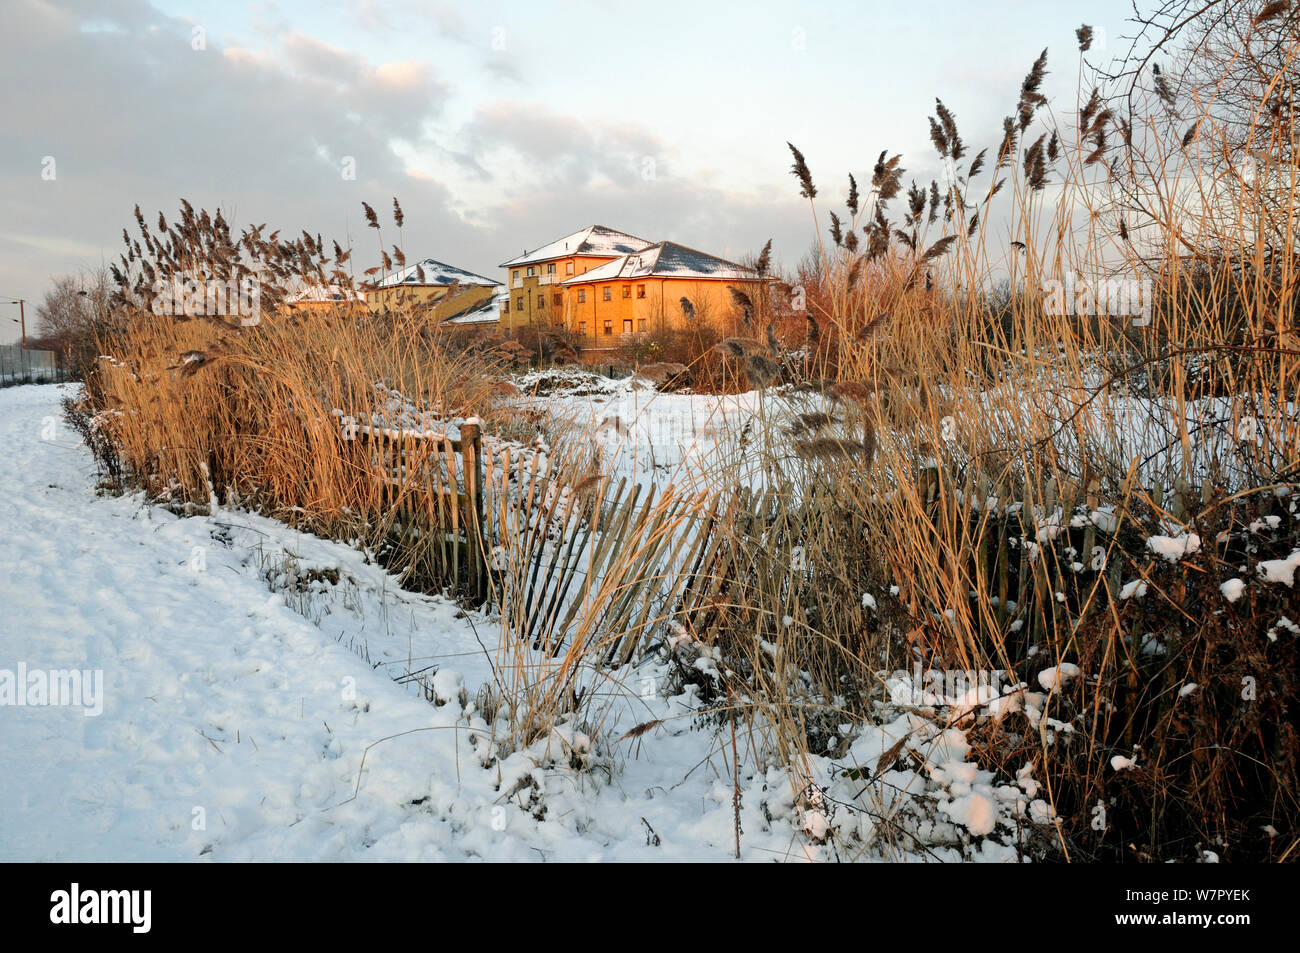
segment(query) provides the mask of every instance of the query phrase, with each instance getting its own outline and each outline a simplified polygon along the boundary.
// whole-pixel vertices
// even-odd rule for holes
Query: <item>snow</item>
[[[442,325],[471,325],[499,323],[503,305],[509,300],[510,294],[502,285],[493,297],[470,306],[465,310],[443,320]]]
[[[584,449],[594,442],[603,472],[646,486],[675,483],[680,487],[713,485],[718,465],[733,463],[753,482],[761,480],[762,465],[745,444],[761,429],[757,419],[763,398],[758,391],[724,397],[662,392],[642,386],[633,378],[616,381],[572,373],[568,387],[521,398],[521,405],[545,409],[557,427],[557,446],[566,432],[576,434]],[[527,375],[516,382],[526,394],[537,379]],[[781,407],[783,415],[792,416],[804,405]]]
[[[1281,517],[1274,515],[1268,515],[1261,519],[1252,521],[1248,527],[1250,532],[1257,534],[1278,529],[1281,523]]]
[[[1121,588],[1118,598],[1121,600],[1144,597],[1147,593],[1148,589],[1146,582],[1141,579],[1136,579],[1124,584]]]
[[[1038,673],[1037,679],[1041,687],[1046,691],[1054,692],[1081,673],[1080,667],[1072,663],[1064,662],[1059,665],[1047,668]]]
[[[98,705],[0,705],[0,861],[727,860],[735,851],[731,751],[707,718],[699,684],[666,690],[682,668],[717,676],[724,656],[683,626],[674,627],[663,650],[624,668],[598,673],[600,702],[588,722],[569,717],[548,726],[523,748],[509,744],[510,699],[488,720],[484,693],[507,661],[496,618],[406,590],[362,552],[246,512],[223,509],[184,519],[132,496],[97,496],[91,457],[60,419],[59,399],[72,388],[49,386],[0,391],[0,478],[12,490],[0,499],[0,521],[12,529],[0,559],[0,595],[9,611],[0,633],[0,670],[102,672]],[[885,706],[877,720],[837,726],[848,756],[808,755],[805,791],[775,759],[761,766],[740,764],[741,860],[831,860],[851,841],[851,855],[882,859],[1014,861],[1033,828],[1056,818],[1027,765],[1011,780],[978,765],[963,726],[991,717],[1038,727],[1048,698],[1019,684],[1000,692],[990,685],[919,700],[931,707],[925,715]],[[601,397],[635,422],[653,396],[622,387]],[[726,446],[725,431],[692,427],[694,439],[715,454]],[[436,423],[409,417],[396,394],[393,425],[423,429]],[[727,402],[728,415],[750,416],[756,394]],[[655,427],[702,400],[682,394]],[[703,451],[689,444],[672,455],[681,468]],[[659,453],[679,434],[672,423],[657,431]],[[1064,662],[1052,671],[1051,686],[1080,673]],[[628,465],[635,478],[659,478]],[[1048,718],[1050,732],[1070,728]]]
[[[91,458],[62,420],[59,402],[71,387],[31,386],[0,390],[0,478],[9,490],[0,500],[6,543],[0,556],[1,670],[102,672],[102,715],[80,706],[0,706],[0,861],[677,860],[725,860],[735,848],[728,763],[708,731],[657,728],[613,751],[583,726],[562,724],[530,746],[492,762],[494,729],[477,709],[478,688],[491,680],[497,646],[492,623],[443,600],[407,592],[362,553],[258,516],[230,511],[182,519],[135,496],[99,497]],[[744,860],[800,857],[793,810],[766,806],[785,779],[759,772],[741,777]],[[611,740],[650,718],[690,717],[701,704],[692,696],[642,696],[640,678],[616,671],[608,684],[630,686],[600,728]],[[600,761],[600,771],[573,768],[570,758]],[[661,847],[647,845],[642,817],[660,837]],[[661,681],[663,673],[647,665],[636,673]]]
[[[502,263],[502,267],[507,268],[573,256],[615,257],[638,252],[649,247],[653,243],[601,225],[593,225]]]
[[[1114,512],[1114,508],[1110,506],[1104,506],[1091,512],[1090,517],[1091,523],[1101,530],[1106,533],[1114,533],[1118,525],[1118,518]]]
[[[996,807],[991,797],[983,793],[969,793],[961,796],[943,805],[942,809],[957,823],[966,827],[972,835],[983,836],[993,832],[997,819]]]
[[[90,460],[61,423],[49,442],[38,438],[41,420],[57,420],[59,388],[20,388],[0,393],[0,424],[11,451],[0,463],[7,486],[24,488],[0,499],[4,525],[11,528],[2,559],[0,589],[10,617],[24,622],[0,628],[0,666],[23,660],[32,668],[85,668],[104,672],[104,714],[87,718],[77,708],[0,709],[0,859],[62,860],[285,859],[444,859],[469,852],[525,857],[524,847],[492,832],[487,790],[472,796],[442,765],[464,744],[456,713],[435,709],[393,681],[385,670],[415,645],[404,638],[386,647],[370,642],[385,630],[379,617],[349,627],[330,615],[318,627],[289,605],[288,593],[268,591],[264,571],[301,578],[305,569],[336,569],[367,596],[388,581],[358,553],[304,536],[265,519],[231,514],[183,520],[132,498],[95,498]],[[438,651],[461,659],[478,647],[450,604],[413,598],[393,607],[438,634]],[[445,806],[465,838],[460,846],[408,805],[422,796]],[[422,733],[395,739],[369,752],[359,797],[352,801],[361,752],[377,739],[418,728]],[[343,636],[370,646],[371,665],[341,642]]]
[[[1276,642],[1280,631],[1287,631],[1293,635],[1300,636],[1300,626],[1285,616],[1281,616],[1275,625],[1271,626],[1266,633],[1267,638],[1272,642]]]
[[[1220,587],[1221,593],[1226,600],[1231,603],[1238,601],[1244,593],[1246,588],[1245,582],[1239,578],[1233,578],[1222,583]]]
[[[1147,546],[1152,552],[1170,562],[1175,563],[1185,557],[1199,551],[1201,544],[1201,538],[1194,532],[1173,537],[1156,535],[1148,538],[1146,542]]]
[[[1017,770],[1017,784],[1024,791],[1026,795],[1032,798],[1037,794],[1039,787],[1039,783],[1032,777],[1033,767],[1032,763],[1027,763]]]
[[[1033,800],[1029,807],[1029,815],[1031,820],[1035,823],[1042,825],[1047,825],[1056,821],[1056,811],[1047,801],[1040,799]]]
[[[449,286],[457,283],[461,286],[488,286],[495,287],[500,285],[499,279],[492,279],[430,258],[426,258],[399,271],[391,273],[376,284],[377,288],[387,288],[405,285],[412,286]]]
[[[671,242],[661,242],[653,246],[624,255],[581,274],[565,279],[562,283],[567,285],[616,280],[633,280],[650,276],[741,281],[756,281],[759,277],[755,272],[730,261]]]
[[[1135,760],[1119,755],[1111,757],[1110,763],[1112,770],[1117,771],[1129,770],[1135,767]]]
[[[1293,586],[1296,569],[1300,567],[1300,550],[1295,550],[1286,559],[1280,559],[1261,561],[1256,567],[1259,577],[1267,582],[1284,584],[1289,587]]]

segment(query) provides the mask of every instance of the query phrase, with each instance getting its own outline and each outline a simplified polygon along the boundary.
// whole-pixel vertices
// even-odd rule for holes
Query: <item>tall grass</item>
[[[382,479],[386,466],[370,433],[443,431],[465,418],[493,419],[491,362],[471,360],[439,347],[428,325],[406,309],[373,316],[347,303],[309,311],[291,308],[282,302],[295,287],[331,281],[351,292],[354,283],[341,269],[352,253],[339,249],[328,259],[315,239],[303,238],[294,247],[247,232],[236,248],[222,220],[186,206],[176,224],[157,235],[138,219],[144,246],[128,236],[112,312],[96,323],[98,360],[87,375],[84,405],[93,441],[108,469],[123,485],[188,511],[216,504],[244,506],[327,535],[359,542],[381,555],[392,553],[394,532],[412,507],[426,505],[418,479]],[[235,314],[158,314],[152,306],[150,277],[190,279],[198,288],[242,272],[260,280],[262,312],[254,325]],[[419,540],[404,532],[398,567],[410,575],[438,561],[433,532]],[[408,467],[440,465],[435,450]]]
[[[810,315],[805,378],[847,410],[830,423],[834,436],[793,445],[806,464],[799,543],[816,590],[844,602],[874,591],[885,623],[872,631],[842,612],[814,617],[812,644],[793,644],[777,666],[744,651],[777,684],[754,696],[777,731],[798,786],[828,732],[791,713],[791,670],[814,673],[832,722],[882,694],[871,669],[1006,670],[1022,683],[1017,704],[1043,706],[1040,719],[1010,723],[984,716],[970,732],[982,762],[1012,779],[1021,763],[1035,764],[1057,821],[1043,826],[1038,849],[1064,858],[1193,859],[1203,850],[1240,858],[1293,857],[1300,785],[1293,717],[1296,669],[1290,643],[1278,639],[1277,618],[1298,609],[1292,588],[1260,583],[1255,567],[1298,548],[1294,496],[1300,465],[1294,264],[1289,227],[1295,209],[1294,130],[1275,123],[1251,141],[1252,177],[1244,184],[1224,121],[1209,104],[1185,104],[1172,122],[1168,90],[1135,88],[1131,111],[1117,87],[1083,94],[1073,123],[1059,123],[1041,108],[1046,53],[1029,70],[1000,142],[972,156],[942,101],[930,121],[935,148],[954,171],[949,183],[903,190],[901,159],[882,152],[866,190],[850,177],[846,212],[832,212],[823,257],[822,313]],[[1125,278],[1152,283],[1149,315],[1054,313],[1046,290],[1069,271],[1088,279]],[[790,616],[790,587],[762,570],[750,576],[747,617]],[[805,157],[792,145],[794,176],[819,221],[818,191]],[[1068,664],[1083,673],[1062,686],[1039,684],[1039,673]],[[1186,549],[1193,533],[1201,545],[1183,559],[1162,557],[1158,536]],[[1226,602],[1219,584],[1240,576],[1249,598]],[[806,490],[822,480],[834,489],[822,513]],[[858,545],[871,561],[846,574],[845,553]],[[939,715],[970,726],[967,708],[941,708]],[[857,521],[866,542],[834,536]]]
[[[1286,618],[1300,619],[1295,588],[1278,582],[1276,563],[1300,547],[1295,509],[1300,472],[1294,251],[1295,131],[1288,116],[1256,114],[1245,126],[1207,100],[1171,91],[1168,75],[1118,70],[1115,82],[1084,69],[1076,110],[1059,118],[1045,108],[1046,51],[1029,67],[997,141],[976,152],[942,101],[928,123],[947,181],[907,185],[902,157],[881,151],[867,180],[848,179],[846,207],[828,210],[805,155],[792,145],[793,173],[822,238],[806,268],[802,340],[792,341],[788,301],[750,301],[751,335],[708,342],[707,377],[761,389],[759,418],[738,452],[643,500],[603,469],[589,433],[556,433],[556,449],[488,443],[483,545],[500,637],[483,711],[509,709],[511,751],[532,746],[562,723],[598,737],[614,716],[601,698],[641,659],[667,660],[676,689],[691,684],[731,735],[729,768],[739,797],[742,740],[747,772],[783,764],[797,805],[821,803],[829,770],[870,784],[875,842],[854,842],[836,825],[808,836],[842,842],[842,856],[923,848],[880,779],[924,759],[902,739],[866,766],[842,763],[854,741],[885,713],[905,710],[931,727],[962,729],[980,766],[1014,785],[1030,769],[1046,803],[1015,842],[1039,857],[1130,860],[1295,858],[1300,797],[1294,710],[1298,670]],[[517,419],[494,408],[493,368],[459,356],[410,315],[284,314],[250,328],[147,316],[135,271],[228,274],[234,244],[223,224],[186,208],[177,227],[127,243],[121,293],[86,388],[98,447],[121,479],[185,506],[238,502],[382,550],[405,502],[377,482],[340,431],[340,416],[423,429],[478,415],[490,431],[518,430]],[[290,282],[346,281],[349,253],[306,235],[287,244],[252,231],[238,243],[276,301]],[[887,673],[925,669],[1009,672],[1013,688],[1003,696],[898,701]],[[1070,275],[1151,283],[1138,315],[1049,307],[1049,289]],[[435,559],[432,540],[414,540],[403,565]],[[1290,15],[1273,40],[1296,51]],[[1221,585],[1237,578],[1244,594],[1230,601]]]

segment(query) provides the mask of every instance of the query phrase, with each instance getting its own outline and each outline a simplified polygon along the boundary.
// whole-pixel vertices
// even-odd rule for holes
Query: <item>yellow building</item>
[[[599,352],[635,342],[642,335],[689,326],[691,322],[722,323],[725,331],[732,331],[743,310],[731,290],[743,293],[757,306],[765,281],[755,270],[672,242],[661,242],[563,280],[566,326],[580,335],[585,359],[600,359]]]
[[[501,267],[507,269],[509,297],[501,305],[500,326],[503,331],[515,331],[531,325],[546,327],[565,324],[566,300],[564,282],[629,254],[639,252],[651,246],[649,241],[600,225],[593,225],[503,263]]]
[[[347,291],[337,285],[328,285],[310,284],[284,299],[284,309],[289,312],[306,313],[329,313],[345,310],[351,312],[368,313],[368,307],[363,295],[356,291]]]
[[[365,292],[365,299],[373,312],[409,307],[427,310],[431,320],[439,321],[479,306],[492,299],[500,290],[498,281],[431,259],[426,259],[386,276]]]

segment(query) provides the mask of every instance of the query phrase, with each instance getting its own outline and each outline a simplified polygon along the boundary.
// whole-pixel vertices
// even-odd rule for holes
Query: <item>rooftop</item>
[[[582,274],[565,279],[562,283],[566,285],[613,280],[627,280],[649,277],[692,278],[758,281],[760,277],[754,270],[738,264],[676,243],[665,241],[634,253],[625,255]]]
[[[500,309],[503,303],[509,299],[509,292],[504,288],[500,288],[494,297],[482,301],[465,310],[445,319],[440,323],[447,325],[482,324],[498,322],[500,317]]]
[[[389,275],[375,284],[375,288],[389,288],[403,286],[448,286],[457,282],[463,286],[497,286],[500,280],[489,278],[428,258]]]
[[[510,267],[547,261],[577,255],[613,257],[638,252],[650,247],[651,242],[601,225],[593,225],[503,263],[501,267]]]

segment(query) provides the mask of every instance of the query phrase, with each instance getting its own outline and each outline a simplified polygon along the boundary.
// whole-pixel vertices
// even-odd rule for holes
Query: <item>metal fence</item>
[[[57,365],[56,352],[52,351],[23,348],[18,345],[0,345],[0,387],[26,383],[62,382],[67,379],[65,371]]]

